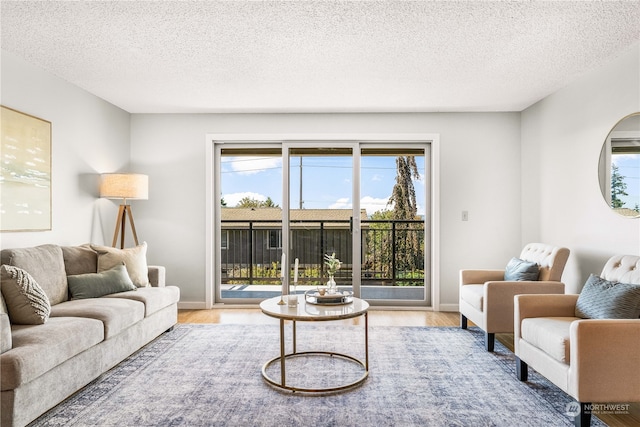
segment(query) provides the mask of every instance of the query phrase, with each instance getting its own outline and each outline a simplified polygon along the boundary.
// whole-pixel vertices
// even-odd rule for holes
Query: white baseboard
[[[443,304],[441,303],[439,307],[441,312],[458,312],[459,310],[459,305],[457,304]]]
[[[180,301],[182,302],[178,302],[178,309],[189,309],[191,310],[204,309],[207,307],[206,306],[205,302],[200,302],[196,301],[192,302],[184,302]]]

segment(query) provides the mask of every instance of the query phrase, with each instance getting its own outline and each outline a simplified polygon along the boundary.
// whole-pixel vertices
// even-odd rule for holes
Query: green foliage
[[[396,159],[397,174],[396,179],[396,183],[393,188],[392,192],[387,205],[393,205],[393,219],[414,219],[417,214],[417,204],[415,190],[413,183],[413,179],[419,179],[420,176],[414,156],[398,156]]]
[[[420,178],[420,176],[414,156],[398,156],[396,160],[397,173],[396,181],[388,204],[393,204],[392,219],[399,220],[413,220],[420,219],[417,215],[417,201],[413,181]],[[395,223],[395,239],[391,244],[395,245],[395,262],[396,270],[407,270],[411,271],[423,267],[423,255],[424,233],[420,232],[422,225],[411,223]],[[385,246],[388,252],[391,247]]]
[[[324,262],[327,267],[327,272],[330,276],[334,276],[339,269],[340,269],[342,264],[340,260],[336,258],[336,254],[333,251],[332,255],[324,254]]]
[[[625,177],[619,173],[619,169],[616,165],[612,163],[611,176],[611,208],[621,208],[624,206],[624,202],[620,198],[620,196],[626,196],[629,194],[626,193],[627,185],[625,181]]]
[[[364,256],[364,261],[363,268],[371,278],[387,278],[391,276],[393,260],[393,256],[391,246],[393,244],[391,231],[392,227],[393,211],[389,210],[382,210],[373,213],[370,217],[371,220],[386,222],[373,222],[369,223],[369,229],[362,232],[366,235],[365,244],[363,248]]]
[[[241,208],[275,208],[279,206],[273,202],[273,200],[269,197],[264,201],[253,198],[246,196],[241,199],[237,204],[236,207]]]
[[[417,202],[413,181],[420,177],[414,156],[398,156],[396,160],[397,172],[396,181],[389,199],[388,206],[393,205],[393,208],[375,212],[370,216],[370,220],[387,222],[371,222],[366,233],[364,252],[364,269],[369,279],[402,279],[416,273],[415,278],[422,279],[424,274],[421,270],[424,266],[424,228],[422,223],[400,222],[404,220],[419,220],[417,213]],[[413,283],[398,281],[397,285],[404,285],[417,286],[418,282]],[[394,272],[397,277],[392,277]]]
[[[253,265],[252,272],[253,279],[252,284],[257,285],[272,285],[281,283],[280,272],[277,262],[273,262],[269,265]],[[323,279],[320,278],[321,271],[320,266],[308,267],[299,270],[299,285],[303,285],[318,286],[324,284]],[[225,282],[231,284],[244,284],[248,283],[249,273],[249,268],[245,267],[242,268],[238,266],[228,273],[230,279]]]

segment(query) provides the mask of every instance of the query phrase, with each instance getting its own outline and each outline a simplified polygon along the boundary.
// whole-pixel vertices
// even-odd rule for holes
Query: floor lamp
[[[148,176],[140,174],[101,174],[100,196],[104,198],[118,199],[122,199],[122,204],[120,204],[115,229],[112,246],[117,247],[118,236],[120,239],[120,248],[124,250],[125,240],[125,228],[127,220],[129,221],[132,231],[134,241],[136,246],[139,245],[132,212],[131,206],[127,204],[127,199],[131,199],[148,200]]]

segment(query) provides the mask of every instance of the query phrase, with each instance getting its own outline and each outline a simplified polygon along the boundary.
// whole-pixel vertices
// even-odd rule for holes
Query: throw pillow
[[[146,241],[140,245],[132,248],[121,249],[103,246],[91,245],[92,249],[98,253],[98,273],[108,270],[120,264],[124,263],[127,271],[134,285],[138,287],[145,287],[149,286],[148,269],[146,257],[147,247]]]
[[[628,284],[610,281],[605,280],[598,276],[592,274],[588,279],[579,296],[576,304],[575,313],[575,317],[597,319],[637,319],[640,315],[640,285],[636,284]]]
[[[85,244],[78,246],[62,246],[63,259],[67,276],[91,273],[97,273],[97,262],[98,256],[96,252],[90,248],[90,244]]]
[[[121,264],[109,270],[99,273],[89,273],[67,276],[68,284],[70,293],[72,299],[76,299],[95,298],[110,294],[128,291],[138,290],[131,280],[127,272],[125,265]]]
[[[505,269],[504,280],[507,281],[534,281],[538,280],[539,272],[539,267],[537,263],[525,261],[515,257],[510,260]]]
[[[1,291],[6,303],[9,318],[12,324],[44,324],[50,315],[51,308],[50,303],[48,298],[43,290],[28,272],[20,268],[6,265],[2,265],[0,268]]]

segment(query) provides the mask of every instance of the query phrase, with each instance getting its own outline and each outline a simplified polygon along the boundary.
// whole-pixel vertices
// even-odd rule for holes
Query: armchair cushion
[[[578,298],[575,310],[575,316],[580,318],[601,319],[634,319],[640,317],[640,285],[624,283],[602,279],[601,277],[591,274]]]
[[[529,318],[522,320],[521,327],[521,336],[524,340],[543,351],[554,359],[565,364],[570,364],[570,326],[573,321],[578,319],[574,317],[548,317],[546,318]]]
[[[460,298],[468,303],[479,311],[483,311],[484,285],[466,285],[461,287],[460,292]]]
[[[536,262],[526,261],[515,257],[510,260],[505,269],[504,278],[505,281],[534,281],[538,280],[539,272],[539,267]]]

